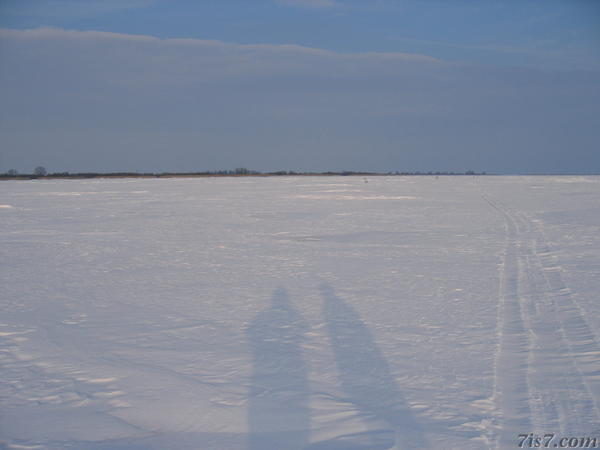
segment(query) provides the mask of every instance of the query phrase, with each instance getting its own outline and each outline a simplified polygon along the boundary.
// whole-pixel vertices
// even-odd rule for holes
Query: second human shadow
[[[399,449],[427,448],[428,444],[421,428],[415,418],[402,394],[386,360],[376,343],[371,333],[354,308],[337,296],[331,286],[323,284],[321,288],[324,316],[338,371],[341,390],[345,396],[344,400],[351,403],[356,409],[362,420],[368,424],[380,423],[379,429],[371,432],[345,436],[313,448],[326,449],[350,448],[355,449],[387,449],[391,447]]]

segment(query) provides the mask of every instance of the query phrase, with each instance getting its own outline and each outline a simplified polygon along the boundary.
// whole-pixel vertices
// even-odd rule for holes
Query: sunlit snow
[[[340,450],[406,448],[472,449],[517,448],[519,434],[600,437],[600,177],[387,177],[276,177],[7,181],[0,184],[1,291],[0,342],[0,448],[89,449]]]

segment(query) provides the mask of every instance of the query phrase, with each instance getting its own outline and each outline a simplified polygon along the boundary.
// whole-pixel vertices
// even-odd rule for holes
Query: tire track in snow
[[[539,369],[544,367],[544,358],[550,354],[561,354],[560,349],[555,347],[545,348],[551,340],[545,334],[554,334],[557,328],[554,321],[547,319],[554,314],[544,295],[544,286],[541,271],[535,265],[534,250],[530,241],[525,240],[520,247],[520,259],[523,269],[520,283],[522,287],[522,298],[524,315],[530,336],[530,347],[529,356],[530,370],[529,377],[532,432],[545,434],[549,430],[560,430],[560,422],[554,398],[547,395],[548,388],[547,381],[543,379],[547,374],[546,370]],[[527,222],[519,222],[519,232],[527,234],[530,232]],[[553,380],[559,380],[555,376]]]
[[[555,367],[559,368],[559,383],[554,382],[556,398],[549,398],[556,405],[561,421],[561,432],[589,434],[600,426],[600,410],[599,406],[600,384],[600,342],[597,335],[587,322],[584,311],[576,301],[564,281],[562,275],[563,270],[551,249],[540,222],[528,220],[518,213],[521,220],[526,221],[532,234],[532,258],[540,274],[541,281],[544,287],[544,304],[548,305],[553,314],[546,314],[548,321],[540,321],[536,331],[538,335],[546,334],[547,339],[539,339],[541,349],[546,351],[540,353],[541,363],[546,365],[554,357]],[[547,351],[557,349],[556,353]]]
[[[597,397],[600,392],[598,376],[600,369],[598,358],[599,340],[585,319],[584,312],[574,300],[564,282],[561,275],[562,269],[550,248],[540,222],[531,220],[522,212],[510,212],[518,226],[520,234],[525,235],[527,246],[523,246],[521,255],[527,262],[527,285],[523,287],[526,294],[523,299],[531,316],[530,327],[533,343],[531,354],[534,369],[532,373],[534,390],[531,401],[537,412],[534,416],[534,431],[545,434],[548,430],[559,431],[563,434],[588,434],[598,428],[600,417]],[[506,205],[502,205],[505,211],[510,211]]]
[[[564,435],[589,434],[599,427],[600,417],[597,398],[600,392],[599,340],[587,323],[583,311],[572,297],[562,278],[562,269],[551,251],[539,222],[532,221],[521,212],[513,212],[499,201],[492,201],[483,193],[484,200],[505,217],[507,233],[504,261],[501,273],[499,321],[499,346],[496,360],[495,399],[501,411],[501,428],[498,445],[503,448],[513,446],[518,433],[560,433]],[[513,384],[515,376],[524,376],[528,398],[518,399],[515,394],[526,394],[522,388]],[[518,429],[514,428],[516,414],[525,412],[525,399],[529,407],[529,418],[517,423]],[[515,347],[515,341],[525,342],[522,333],[526,334],[528,353],[525,359],[521,353],[525,347]],[[514,289],[512,285],[515,261],[520,268]],[[504,362],[514,359],[513,377],[502,372],[512,368]],[[517,320],[516,326],[507,326],[505,320]],[[520,316],[515,305],[510,306],[513,299],[520,305]]]
[[[523,316],[519,282],[522,277],[519,265],[518,252],[518,229],[515,220],[502,208],[483,194],[484,200],[504,217],[506,234],[503,260],[500,269],[498,320],[497,332],[498,346],[495,362],[494,389],[494,399],[501,413],[499,434],[495,440],[498,447],[505,448],[514,447],[518,434],[528,432],[532,428],[531,417],[529,378],[530,351],[529,333],[526,327],[527,323]]]

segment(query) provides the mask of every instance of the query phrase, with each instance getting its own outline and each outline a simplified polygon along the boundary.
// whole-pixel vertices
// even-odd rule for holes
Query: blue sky
[[[25,173],[41,163],[51,171],[106,170],[204,170],[245,166],[261,170],[481,170],[500,173],[600,172],[600,133],[596,118],[600,116],[600,2],[593,0],[456,1],[348,0],[103,0],[2,0],[0,6],[0,93],[5,100],[0,106],[0,172],[15,168]]]

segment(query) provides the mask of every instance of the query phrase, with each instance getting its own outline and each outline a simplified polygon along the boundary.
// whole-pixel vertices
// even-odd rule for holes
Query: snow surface
[[[597,298],[600,275],[600,177],[466,177],[336,177],[220,178],[10,181],[0,184],[1,293],[0,340],[0,446],[9,449],[292,449],[337,450],[409,448],[471,449],[517,448],[518,433],[600,436],[600,305]]]

